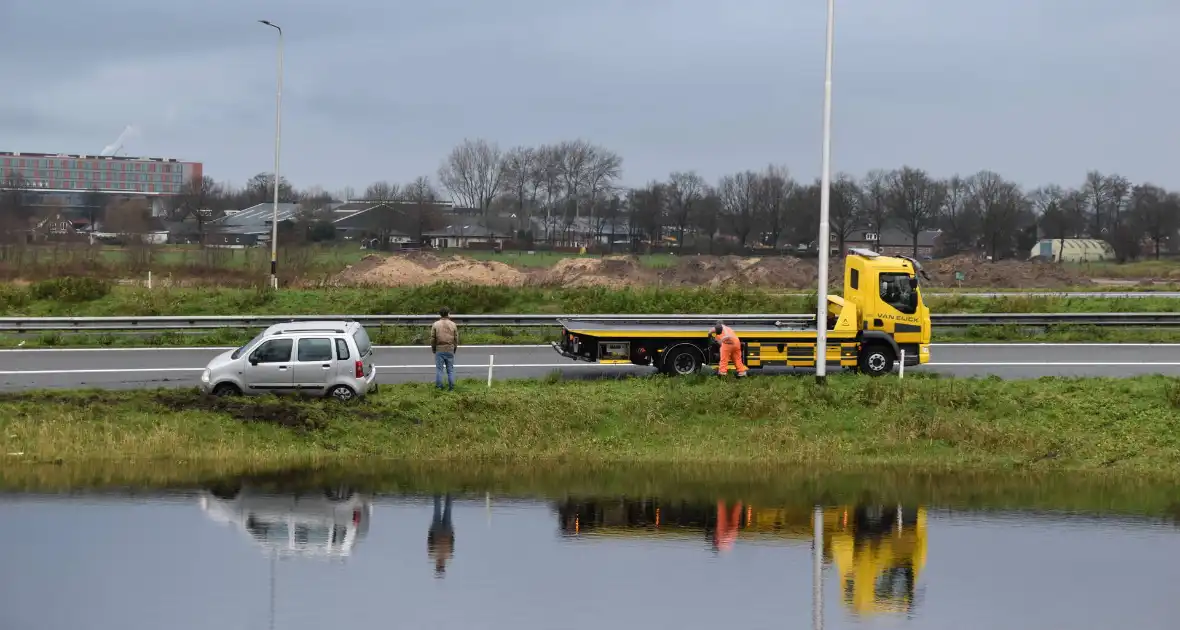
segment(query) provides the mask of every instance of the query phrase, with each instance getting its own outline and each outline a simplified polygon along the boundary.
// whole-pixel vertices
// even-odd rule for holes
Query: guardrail
[[[397,326],[429,326],[437,317],[433,315],[294,315],[290,316],[158,316],[132,317],[0,317],[0,332],[21,333],[27,332],[154,331],[208,330],[227,328],[260,328],[274,324],[300,321],[353,320],[370,327]],[[452,315],[457,324],[472,327],[556,327],[566,320],[605,322],[667,324],[686,323],[708,325],[719,319],[728,323],[760,325],[803,325],[815,322],[815,316],[807,314],[719,314],[697,315],[664,314],[652,315],[624,314],[540,315],[511,314],[490,314],[486,315]],[[1155,313],[1074,313],[932,314],[932,323],[936,326],[1038,326],[1069,325],[1146,327],[1180,327],[1180,312]]]

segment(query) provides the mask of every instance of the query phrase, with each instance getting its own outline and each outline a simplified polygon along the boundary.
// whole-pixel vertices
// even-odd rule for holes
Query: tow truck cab
[[[853,249],[845,259],[844,296],[829,295],[825,363],[878,376],[889,372],[903,356],[907,367],[929,362],[930,316],[918,286],[919,263],[911,258],[882,256],[872,251]],[[563,321],[561,339],[551,344],[556,351],[567,358],[606,364],[628,364],[653,366],[666,373],[684,375],[719,362],[719,351],[711,341],[711,325],[670,321],[605,322],[589,319]],[[817,333],[815,326],[769,321],[764,322],[729,324],[742,340],[743,363],[754,369],[772,365],[815,368]]]

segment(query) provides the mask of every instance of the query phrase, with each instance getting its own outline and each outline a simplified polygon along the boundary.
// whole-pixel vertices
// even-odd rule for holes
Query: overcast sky
[[[280,24],[286,33],[282,171],[296,186],[357,187],[379,179],[401,182],[435,171],[447,151],[466,137],[483,137],[504,147],[583,138],[618,152],[624,157],[624,183],[637,185],[675,170],[696,170],[710,180],[736,170],[785,163],[798,178],[814,178],[820,167],[824,21],[823,0],[429,0],[204,0],[200,3],[147,0],[5,0],[0,3],[0,39],[6,50],[0,69],[0,144],[5,151],[98,153],[129,124],[139,129],[126,143],[127,154],[204,161],[206,174],[238,184],[273,165],[276,33],[254,21],[262,17]],[[833,168],[859,175],[875,167],[918,166],[940,176],[990,168],[1031,187],[1046,182],[1077,184],[1089,168],[1180,188],[1176,154],[1180,132],[1174,113],[1180,96],[1180,3],[1175,0],[992,0],[988,3],[923,0],[841,0],[837,9]]]

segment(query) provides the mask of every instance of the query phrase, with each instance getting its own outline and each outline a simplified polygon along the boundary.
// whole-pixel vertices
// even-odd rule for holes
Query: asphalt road
[[[195,386],[206,362],[224,349],[208,348],[179,348],[175,349],[44,349],[0,351],[0,391],[17,391],[22,389],[99,387],[120,389],[166,386]],[[1148,374],[1180,375],[1180,344],[934,344],[930,364],[916,368],[907,368],[907,372],[930,371],[959,376],[995,375],[1004,378],[1031,378],[1049,375],[1078,376],[1122,376]],[[653,369],[634,366],[606,366],[574,362],[558,355],[546,346],[473,346],[460,349],[456,359],[456,377],[487,379],[489,364],[494,362],[493,378],[542,378],[556,371],[568,379],[599,379],[631,374],[651,374]],[[434,372],[432,355],[425,347],[377,347],[375,360],[380,384],[432,380]],[[756,377],[787,373],[791,369],[767,369],[753,372]]]

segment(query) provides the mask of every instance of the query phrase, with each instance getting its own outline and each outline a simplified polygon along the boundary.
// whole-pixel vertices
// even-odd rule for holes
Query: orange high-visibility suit
[[[719,500],[717,504],[717,524],[714,537],[714,549],[719,551],[732,549],[738,536],[742,511],[742,502],[737,502],[727,515],[726,502]]]
[[[718,376],[727,375],[729,363],[732,361],[739,377],[746,376],[747,368],[741,360],[741,340],[729,326],[723,326],[721,333],[715,336],[720,346],[720,362],[718,368]]]

